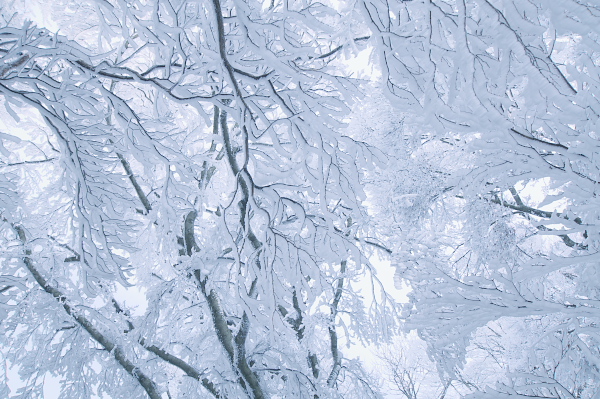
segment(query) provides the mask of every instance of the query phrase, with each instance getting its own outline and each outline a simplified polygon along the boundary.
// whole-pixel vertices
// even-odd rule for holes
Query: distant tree
[[[438,374],[434,363],[428,358],[424,348],[425,343],[411,334],[397,338],[393,344],[381,346],[379,356],[380,368],[386,375],[386,379],[391,387],[389,388],[395,396],[405,399],[423,399],[427,398],[442,399],[452,396],[456,397],[457,391],[455,387],[456,381],[441,381]]]

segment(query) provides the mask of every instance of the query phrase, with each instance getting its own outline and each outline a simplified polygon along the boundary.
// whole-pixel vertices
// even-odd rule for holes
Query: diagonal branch
[[[200,372],[183,360],[153,345],[148,345],[142,337],[139,342],[146,350],[156,355],[163,360],[180,369],[190,377],[200,382],[205,389],[207,390],[217,399],[223,398],[213,382],[202,376]]]
[[[523,40],[522,36],[512,27],[501,10],[495,7],[489,0],[485,0],[485,3],[497,13],[499,23],[512,32],[515,38],[522,48],[530,60],[531,65],[538,69],[538,70],[543,77],[559,91],[559,85],[567,89],[571,95],[577,94],[577,91],[562,72],[551,57],[551,55],[545,55],[545,59],[535,55],[532,50]],[[541,61],[546,66],[549,73],[559,77],[559,82],[554,81],[544,74],[543,70],[540,66],[538,61]]]
[[[10,285],[8,285],[0,289],[0,294],[1,294],[11,289],[12,288],[14,288],[14,286]]]
[[[141,385],[151,399],[162,399],[159,393],[155,383],[128,359],[121,347],[120,347],[107,336],[98,330],[89,319],[76,311],[69,303],[65,295],[58,289],[50,285],[37,269],[30,257],[31,253],[31,249],[25,249],[25,254],[23,261],[26,267],[40,287],[53,296],[62,306],[66,313],[70,316],[97,342],[108,352],[113,356],[119,365]],[[27,241],[25,230],[20,226],[9,222],[3,217],[4,221],[10,224],[25,248]]]
[[[144,337],[140,337],[138,341],[141,346],[148,351],[154,354],[163,360],[178,368],[191,377],[198,381],[217,399],[223,398],[213,382],[202,376],[203,374],[183,360],[153,345],[149,345]],[[80,257],[79,253],[66,244],[60,244],[54,237],[49,236],[50,239],[56,242],[56,244],[68,250],[74,254],[72,257],[65,259],[65,262],[71,259],[75,259],[78,261]],[[112,302],[117,314],[127,314],[113,297]],[[134,329],[133,323],[127,319],[126,322],[129,328],[123,333],[128,333]]]
[[[216,385],[195,368],[180,358],[154,345],[147,344],[145,337],[140,337],[138,341],[143,348],[159,357],[161,359],[182,370],[185,374],[201,383],[203,387],[207,390],[217,399],[224,398],[217,389]],[[123,314],[128,315],[121,307],[116,300],[112,299],[113,306],[118,314]],[[126,321],[129,329],[124,332],[128,333],[135,328],[130,320],[126,319]]]
[[[509,190],[515,201],[516,205],[511,204],[501,200],[498,196],[494,195],[490,201],[494,203],[519,212],[533,215],[539,217],[551,219],[554,214],[555,215],[569,221],[569,217],[560,213],[553,214],[553,212],[545,211],[527,206],[523,202],[521,198],[513,186]],[[589,246],[574,241],[566,234],[559,234],[556,236],[560,237],[564,244],[571,248],[575,247],[578,249],[587,250]],[[555,231],[541,224],[540,226],[535,226],[541,231]],[[582,226],[583,222],[581,218],[578,217],[572,221]],[[587,237],[587,233],[584,233],[584,237]]]
[[[547,141],[531,136],[525,134],[513,128],[510,129],[511,132],[516,134],[521,137],[541,144],[545,146],[548,146],[554,149],[559,148],[563,150],[569,150],[569,147],[559,143],[555,143]]]
[[[127,175],[135,190],[146,211],[146,214],[150,212],[152,209],[151,205],[147,197],[143,191],[137,180],[129,163],[123,156],[123,155],[117,152],[116,154],[125,170]]]
[[[490,202],[503,206],[510,209],[540,217],[545,218],[552,218],[553,215],[555,215],[566,220],[570,220],[568,216],[561,213],[556,213],[542,210],[534,208],[524,205],[514,205],[503,201],[497,197],[493,197]],[[583,223],[581,218],[578,217],[572,220],[577,224],[582,225]]]
[[[335,54],[344,48],[344,45],[340,45],[328,52],[317,57],[319,59],[321,59],[329,57]],[[354,42],[357,42],[369,40],[371,36],[364,36],[353,39]]]

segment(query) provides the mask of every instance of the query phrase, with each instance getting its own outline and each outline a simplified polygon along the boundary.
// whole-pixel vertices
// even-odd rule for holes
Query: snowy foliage
[[[600,393],[598,309],[599,134],[600,8],[591,1],[505,0],[356,0],[347,2],[267,0],[90,0],[82,4],[61,0],[44,9],[41,3],[15,1],[1,9],[0,44],[0,224],[0,358],[17,376],[20,389],[10,391],[8,372],[0,378],[0,396],[42,397],[48,377],[58,378],[62,397],[368,398],[382,395],[358,362],[344,358],[343,345],[382,343],[402,328],[418,332],[439,375],[430,378],[432,370],[406,362],[396,375],[432,382],[435,396],[593,398]],[[388,256],[397,270],[397,283],[410,285],[409,302],[401,309],[382,287],[371,260]],[[350,64],[368,53],[375,69],[350,73]]]
[[[394,257],[400,278],[410,280],[413,290],[404,314],[407,329],[416,329],[427,343],[442,377],[460,382],[475,393],[471,397],[567,397],[592,398],[598,394],[598,294],[595,268],[598,260],[598,137],[600,107],[597,100],[600,46],[598,26],[600,10],[595,2],[577,1],[554,2],[542,1],[462,1],[364,2],[374,34],[379,37],[379,59],[382,63],[383,83],[392,104],[399,110],[394,116],[405,124],[404,135],[435,138],[437,163],[430,164],[429,142],[411,156],[430,173],[422,175],[426,189],[412,195],[426,195],[432,185],[442,192],[428,208],[430,213],[415,230],[404,219],[397,222],[396,231],[401,231]],[[477,385],[473,358],[481,348],[502,356],[488,357],[488,363],[499,361],[495,377]],[[437,169],[450,174],[441,182],[432,176]],[[410,193],[412,181],[404,179],[396,182]],[[523,353],[508,352],[511,345],[522,347]],[[521,328],[494,328],[519,322]],[[443,161],[453,156],[453,164]]]

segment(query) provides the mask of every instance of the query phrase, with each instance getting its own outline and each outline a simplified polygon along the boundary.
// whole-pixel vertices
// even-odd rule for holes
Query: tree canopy
[[[343,355],[346,346],[388,343],[394,335],[414,330],[425,344],[438,376],[417,379],[432,386],[418,393],[412,373],[425,373],[411,361],[397,361],[391,371],[403,397],[532,398],[593,398],[600,393],[598,234],[599,137],[600,7],[592,1],[502,0],[359,0],[344,2],[301,0],[91,0],[79,3],[57,0],[48,5],[16,1],[0,9],[0,311],[1,396],[21,398],[43,397],[50,376],[59,380],[60,397],[205,398],[377,398],[387,394],[357,360]],[[409,287],[409,302],[401,303],[387,293],[377,275],[377,261],[388,258],[396,269],[396,284]]]

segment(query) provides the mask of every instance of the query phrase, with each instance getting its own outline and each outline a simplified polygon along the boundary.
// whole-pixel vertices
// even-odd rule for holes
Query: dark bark
[[[122,165],[125,170],[127,175],[135,190],[138,197],[142,203],[145,209],[146,214],[150,212],[152,208],[150,203],[147,197],[143,191],[136,178],[133,172],[129,163],[120,153],[116,153]]]
[[[553,212],[545,211],[530,207],[525,205],[515,188],[511,187],[509,190],[515,201],[516,205],[511,204],[501,200],[498,196],[494,195],[491,202],[501,205],[507,208],[515,210],[519,212],[545,218],[551,218],[554,214]],[[559,234],[556,236],[560,237],[564,244],[571,248],[575,248],[585,250],[587,250],[588,246],[574,241],[566,234]],[[540,225],[541,226],[535,226],[541,231],[554,231],[546,226]],[[556,213],[556,216],[566,220],[570,220],[568,216],[560,213]],[[583,223],[582,218],[576,217],[573,221],[577,224],[582,225]],[[587,238],[587,232],[584,232],[584,237]]]
[[[331,307],[331,320],[329,328],[330,346],[333,362],[332,369],[327,380],[328,386],[332,387],[336,384],[341,368],[341,358],[338,347],[338,337],[335,325],[335,320],[338,312],[339,302],[340,302],[343,290],[343,280],[346,269],[347,262],[345,260],[341,262],[340,272],[340,276],[337,282],[337,286],[334,294],[334,298]]]

